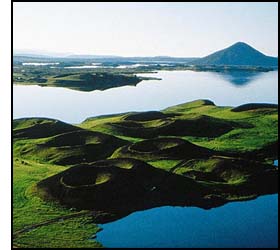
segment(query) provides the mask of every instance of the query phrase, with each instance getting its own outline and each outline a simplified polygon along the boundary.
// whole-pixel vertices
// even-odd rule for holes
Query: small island
[[[13,47],[11,51],[12,82],[6,97],[12,92],[12,240],[13,248],[193,248],[278,248],[278,196],[279,191],[278,158],[278,6],[275,2],[257,4],[237,3],[119,3],[27,3],[12,3]],[[9,234],[3,220],[3,239],[9,240]],[[9,175],[3,173],[3,185],[7,183]],[[10,205],[8,200],[2,200],[3,206]],[[4,199],[8,190],[3,187]],[[3,150],[2,155],[10,158]]]
[[[56,74],[43,70],[42,73],[32,71],[28,73],[20,73],[14,74],[14,84],[27,85],[37,85],[43,87],[60,87],[67,88],[80,91],[84,91],[105,90],[111,88],[124,86],[129,85],[135,86],[144,79],[149,81],[149,78],[142,78],[135,75],[113,74],[100,72],[96,73],[81,72],[77,73],[70,73]]]
[[[248,75],[248,76],[263,72],[278,70],[278,58],[266,56],[246,43],[238,42],[229,47],[202,58],[185,58],[163,57],[145,57],[141,58],[133,57],[104,57],[91,59],[86,57],[76,58],[54,58],[19,56],[14,56],[13,66],[13,84],[18,85],[37,85],[43,87],[61,87],[71,89],[78,91],[85,91],[104,90],[117,87],[126,86],[135,86],[143,80],[161,80],[160,78],[152,77],[152,74],[164,70],[170,71],[187,70],[202,72],[216,72],[222,74],[236,76]],[[150,77],[136,75],[143,73],[150,73]]]

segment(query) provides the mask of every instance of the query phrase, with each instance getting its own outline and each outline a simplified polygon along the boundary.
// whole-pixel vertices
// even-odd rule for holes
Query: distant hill
[[[14,63],[33,62],[57,61],[62,62],[69,61],[74,62],[92,62],[90,61],[101,63],[145,63],[149,64],[153,63],[172,64],[215,65],[254,66],[270,67],[278,66],[278,58],[267,56],[245,43],[241,42],[238,42],[231,46],[202,58],[186,57],[155,56],[145,57],[128,57],[109,55],[63,55],[56,53],[42,55],[34,53],[19,53],[14,50],[13,59]]]
[[[60,56],[56,56],[36,54],[24,54],[14,53],[13,58],[14,62],[34,62],[41,61],[39,62],[52,61],[75,61],[91,61],[103,63],[103,62],[118,63],[129,63],[127,62],[136,63],[181,63],[186,64],[198,58],[192,57],[173,57],[165,56],[143,57],[124,57],[120,56],[102,55],[74,55]]]
[[[245,43],[241,42],[238,42],[229,47],[211,54],[205,57],[194,60],[191,64],[200,65],[236,65],[265,66],[278,66],[278,57],[273,57],[267,56]]]

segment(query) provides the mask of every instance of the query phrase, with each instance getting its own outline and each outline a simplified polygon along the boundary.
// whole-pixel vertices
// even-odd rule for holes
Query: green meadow
[[[278,105],[245,105],[238,107],[220,107],[207,100],[199,100],[167,108],[161,111],[134,112],[88,118],[80,124],[72,125],[57,120],[45,118],[22,118],[13,121],[13,244],[17,247],[101,247],[94,237],[98,230],[97,223],[118,219],[132,212],[163,205],[187,205],[208,208],[219,206],[231,201],[251,199],[263,194],[276,193],[278,184],[278,169],[273,164],[273,160],[278,159]]]

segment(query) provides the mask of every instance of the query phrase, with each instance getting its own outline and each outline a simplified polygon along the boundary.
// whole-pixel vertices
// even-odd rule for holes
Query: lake
[[[133,247],[152,247],[173,248],[177,247],[194,248],[199,248],[203,247],[208,248],[265,248],[278,248],[278,194],[259,197],[253,200],[227,203],[223,206],[206,210],[194,207],[178,207],[166,206],[135,212],[119,220],[105,224],[98,225],[103,229],[97,235],[97,240],[102,243],[105,247],[118,247],[122,248]],[[274,165],[278,167],[278,160],[274,160]]]
[[[223,73],[184,71],[159,71],[158,73],[152,74],[138,74],[141,76],[149,76],[161,78],[163,80],[146,80],[141,82],[136,86],[127,86],[100,91],[84,92],[72,90],[64,88],[13,85],[13,118],[30,117],[46,117],[58,119],[70,123],[79,123],[89,117],[100,115],[117,113],[131,111],[137,111],[160,110],[170,106],[198,99],[211,99],[216,105],[229,106],[236,106],[247,103],[253,102],[278,103],[278,71],[262,72],[245,72]]]
[[[226,247],[245,248],[278,247],[278,195],[266,195],[250,201],[242,202],[233,202],[220,207],[207,210],[191,207],[176,207],[166,206],[133,213],[126,217],[110,223],[99,225],[104,229],[97,234],[97,240],[102,243],[105,247],[118,247],[122,248],[133,247],[168,247],[172,248],[179,247],[193,248],[206,247],[211,248]]]
[[[259,73],[246,72],[224,73],[181,71],[161,71],[154,74],[138,74],[142,76],[151,76],[161,78],[162,80],[144,80],[136,86],[127,86],[100,91],[84,92],[63,88],[31,86],[13,86],[13,118],[30,117],[46,117],[58,119],[70,123],[79,123],[89,117],[100,115],[132,111],[160,110],[170,106],[198,99],[211,99],[216,105],[229,106],[236,106],[250,102],[273,103],[278,103],[278,71]],[[278,195],[266,195],[250,201],[229,203],[221,207],[208,210],[191,207],[172,207],[168,206],[136,212],[126,217],[114,222],[101,225],[104,230],[98,233],[97,240],[107,247],[278,247]]]

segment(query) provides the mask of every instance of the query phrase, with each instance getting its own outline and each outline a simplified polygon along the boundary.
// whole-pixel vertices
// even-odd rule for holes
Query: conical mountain
[[[276,57],[267,56],[262,53],[249,45],[243,42],[237,42],[231,46],[222,50],[213,53],[205,57],[192,61],[192,64],[197,65],[234,65],[243,66],[241,65],[248,66],[262,66],[267,67],[274,66],[278,66],[278,58]]]

